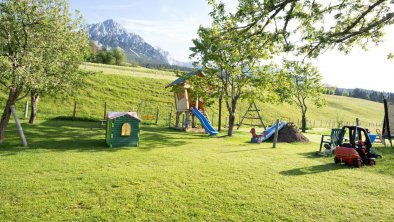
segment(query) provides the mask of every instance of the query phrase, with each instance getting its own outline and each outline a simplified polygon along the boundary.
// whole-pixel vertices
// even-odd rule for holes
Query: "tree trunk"
[[[39,95],[35,90],[31,91],[31,113],[29,121],[29,124],[34,124],[35,122],[38,110],[39,96]]]
[[[5,131],[10,119],[11,113],[11,106],[15,104],[22,90],[21,88],[11,87],[10,88],[9,95],[0,121],[0,144],[4,144],[3,143],[5,139]]]
[[[237,100],[239,99],[235,98],[233,100],[232,98],[231,105],[231,109],[229,111],[229,121],[228,136],[233,136],[233,131],[236,119],[235,115],[236,113]]]
[[[306,131],[306,129],[307,125],[306,127],[307,123],[306,120],[306,116],[303,112],[302,117],[302,132],[305,133]]]
[[[228,136],[232,136],[233,135],[233,131],[235,122],[235,114],[233,113],[231,113],[229,117],[229,121],[228,132]]]

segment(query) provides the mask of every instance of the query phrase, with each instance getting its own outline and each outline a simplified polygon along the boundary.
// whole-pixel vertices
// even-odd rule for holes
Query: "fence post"
[[[273,148],[276,148],[277,141],[278,137],[279,125],[280,121],[278,118],[276,121],[275,131],[273,144]]]
[[[171,124],[172,112],[169,112],[169,116],[168,127],[171,128]]]
[[[159,119],[159,108],[157,108],[156,117],[155,123],[157,126]]]
[[[72,120],[75,120],[76,116],[77,105],[77,101],[75,99],[74,101],[74,107]]]
[[[104,115],[103,113],[104,117],[103,115],[103,120],[106,120],[107,114],[107,102],[105,102],[104,105]]]
[[[28,115],[29,106],[29,102],[27,100],[25,106],[24,119],[27,119]]]

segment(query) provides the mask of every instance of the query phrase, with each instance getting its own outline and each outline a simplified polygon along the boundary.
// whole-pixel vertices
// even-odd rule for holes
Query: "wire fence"
[[[91,101],[85,100],[81,100],[70,98],[45,98],[40,101],[37,118],[39,120],[62,119],[71,119],[80,120],[99,121],[105,119],[105,115],[111,111],[132,111],[137,112],[138,116],[143,120],[142,124],[152,125],[167,126],[171,127],[175,126],[176,118],[176,111],[173,103],[160,101],[140,100],[132,100],[131,101],[104,99],[100,100],[96,99]],[[307,119],[307,128],[337,128],[346,125],[356,125],[356,120],[351,120]],[[24,120],[28,120],[30,115],[30,106],[26,110],[26,106],[31,102],[25,99],[17,102],[15,106],[20,119]],[[213,127],[218,127],[218,121],[219,115],[216,108],[208,108],[207,111],[208,118]],[[383,127],[383,122],[376,122],[359,120],[360,126],[377,129]],[[222,128],[228,127],[228,114],[224,111],[221,120]],[[291,122],[301,128],[301,119],[295,119],[281,118],[282,121]],[[277,119],[262,118],[266,126],[272,125]],[[251,120],[248,125],[260,125],[260,120]],[[2,112],[4,108],[5,98],[0,98],[0,107]],[[236,117],[236,124],[240,123],[242,117],[240,113]],[[245,125],[240,127],[248,128],[249,126]],[[181,116],[180,121],[186,118]],[[197,120],[197,126],[201,126]]]

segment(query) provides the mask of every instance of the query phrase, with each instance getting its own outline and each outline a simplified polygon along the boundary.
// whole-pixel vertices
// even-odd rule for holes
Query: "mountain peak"
[[[112,19],[109,19],[104,22],[90,25],[88,30],[88,34],[91,41],[97,42],[97,45],[104,48],[111,49],[119,47],[125,51],[127,58],[128,62],[148,63],[163,64],[167,64],[185,66],[191,66],[188,64],[184,64],[173,59],[171,57],[168,52],[164,50],[157,47],[156,48],[145,42],[142,37],[136,34],[132,33],[128,33],[126,29],[121,25]]]

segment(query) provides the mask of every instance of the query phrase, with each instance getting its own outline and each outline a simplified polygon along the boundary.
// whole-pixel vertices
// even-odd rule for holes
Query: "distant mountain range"
[[[144,41],[142,37],[138,35],[133,33],[129,33],[123,26],[113,20],[106,20],[105,22],[89,25],[88,30],[88,34],[91,41],[95,43],[99,47],[106,48],[110,50],[119,47],[124,50],[127,57],[128,62],[135,62],[145,64],[149,63],[154,64],[158,64],[173,65],[185,67],[192,67],[192,64],[178,61],[172,58],[168,52],[158,47],[154,47],[148,43]]]

